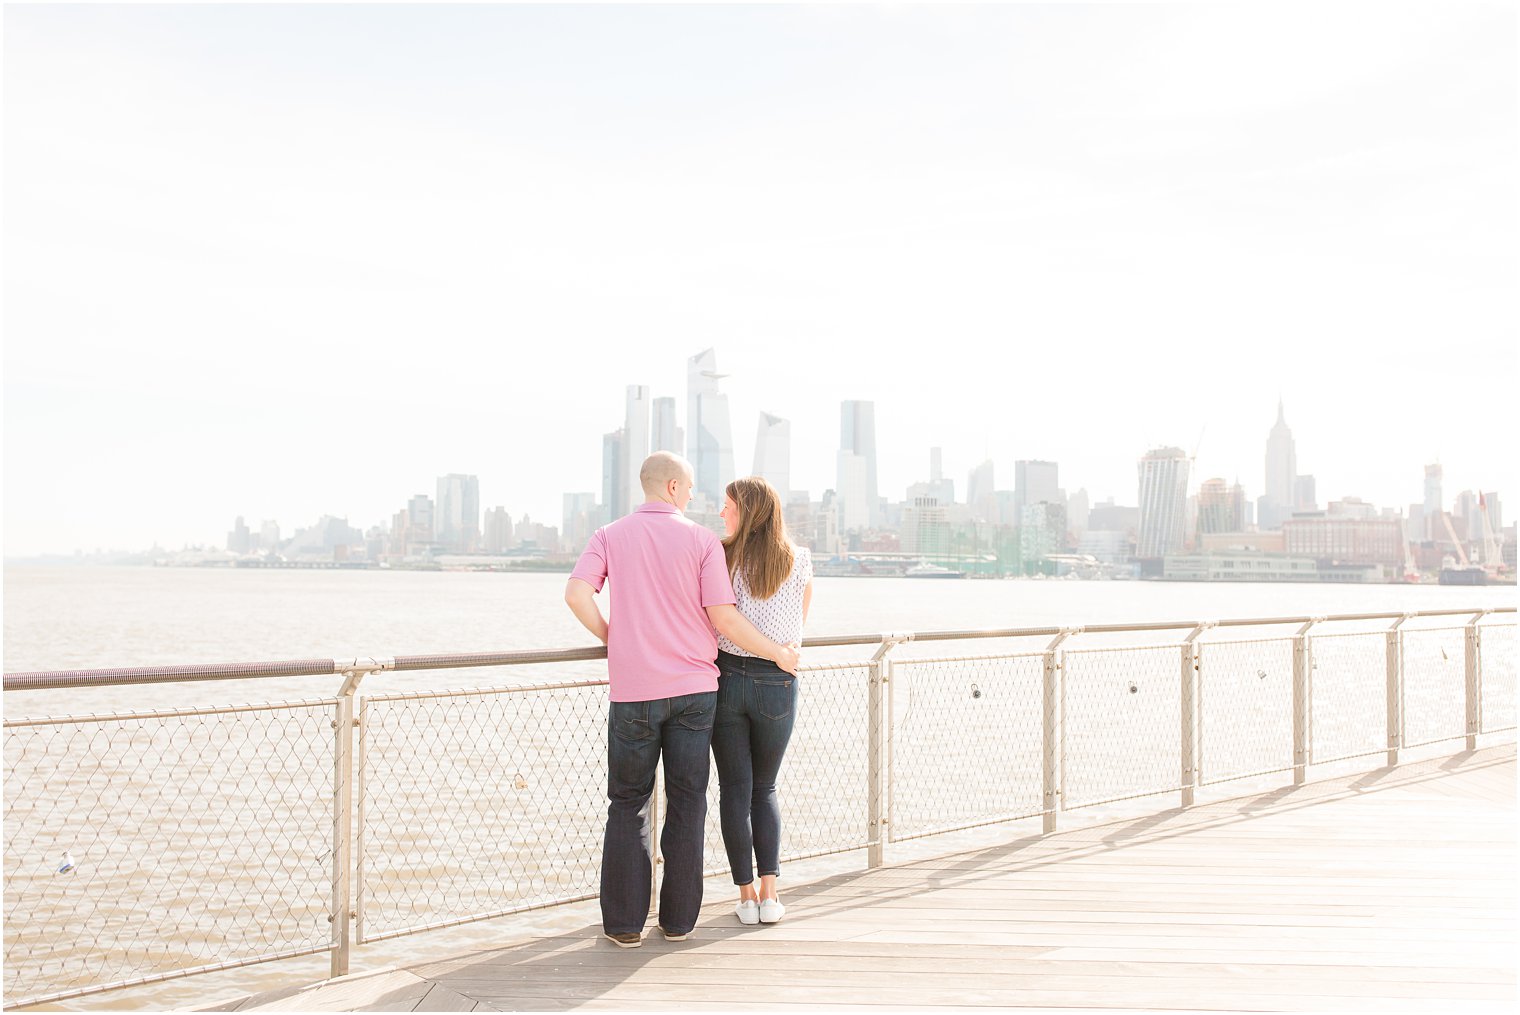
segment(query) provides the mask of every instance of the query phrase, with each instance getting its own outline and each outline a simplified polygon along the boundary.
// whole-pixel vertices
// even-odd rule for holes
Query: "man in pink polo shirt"
[[[671,452],[657,452],[642,463],[640,479],[646,499],[639,509],[594,533],[567,583],[566,602],[583,625],[607,645],[610,698],[608,745],[608,812],[602,867],[601,904],[605,937],[622,947],[639,947],[650,906],[652,870],[648,847],[649,806],[658,761],[664,755],[667,808],[661,839],[665,865],[657,920],[667,940],[683,940],[693,928],[701,906],[704,832],[710,744],[717,700],[717,631],[743,648],[794,672],[798,663],[797,648],[767,639],[738,613],[722,545],[715,534],[683,517],[694,483],[690,463]],[[594,598],[609,578],[617,592],[613,622],[605,621]]]

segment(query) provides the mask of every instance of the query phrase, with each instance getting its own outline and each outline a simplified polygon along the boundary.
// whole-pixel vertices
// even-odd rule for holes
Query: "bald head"
[[[658,451],[646,458],[642,464],[639,474],[640,484],[647,498],[667,499],[668,484],[672,481],[689,482],[694,474],[688,461],[681,456],[668,451]]]

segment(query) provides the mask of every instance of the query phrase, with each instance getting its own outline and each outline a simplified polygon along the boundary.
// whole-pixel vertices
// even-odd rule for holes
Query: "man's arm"
[[[791,645],[781,645],[762,634],[739,612],[733,603],[705,607],[706,611],[715,629],[726,638],[745,651],[770,659],[787,672],[795,674],[800,661],[798,649]]]
[[[587,582],[578,578],[570,578],[567,583],[565,601],[576,617],[584,627],[605,644],[608,637],[608,626],[595,600],[596,590]]]

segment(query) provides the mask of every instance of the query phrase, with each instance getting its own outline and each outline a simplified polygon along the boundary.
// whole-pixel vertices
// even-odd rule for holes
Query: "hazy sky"
[[[234,515],[278,519],[286,534],[330,511],[368,528],[452,471],[477,473],[483,502],[558,525],[563,491],[600,490],[601,434],[621,425],[625,384],[676,397],[685,424],[685,358],[712,345],[728,378],[738,469],[749,469],[760,409],[792,420],[794,488],[832,487],[842,398],[876,401],[881,492],[895,499],[925,474],[932,444],[963,495],[966,470],[988,456],[1010,489],[1015,458],[1057,459],[1065,488],[1136,503],[1136,459],[1155,444],[1198,448],[1194,482],[1219,474],[1261,494],[1265,440],[1280,397],[1321,501],[1349,494],[1401,506],[1421,499],[1422,465],[1440,458],[1448,500],[1465,487],[1497,489],[1520,514],[1514,438],[1520,155],[1515,5],[1273,4],[942,7],[6,7],[4,12],[5,550],[8,554],[223,540]]]

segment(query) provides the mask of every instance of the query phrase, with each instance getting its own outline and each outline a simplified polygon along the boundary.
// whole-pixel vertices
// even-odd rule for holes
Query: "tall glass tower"
[[[753,473],[767,480],[777,491],[784,506],[789,497],[790,421],[766,412],[760,412],[753,469]]]
[[[845,486],[852,486],[855,499],[864,497],[866,505],[845,504],[844,509],[850,518],[864,518],[863,524],[874,527],[880,523],[879,497],[874,420],[874,401],[842,401],[841,406],[841,421],[840,456],[855,455],[862,459],[864,464],[864,477],[854,476],[852,469],[840,466],[837,490],[842,500],[848,497]],[[841,456],[840,461],[848,461]]]
[[[719,392],[718,382],[724,375],[717,373],[714,349],[710,348],[688,359],[687,457],[695,472],[695,492],[704,496],[713,510],[722,504],[723,490],[734,477],[733,449],[727,396]]]
[[[1169,447],[1151,450],[1139,461],[1139,530],[1136,555],[1139,559],[1158,559],[1184,550],[1187,503],[1187,486],[1190,467],[1185,453],[1180,448]]]

